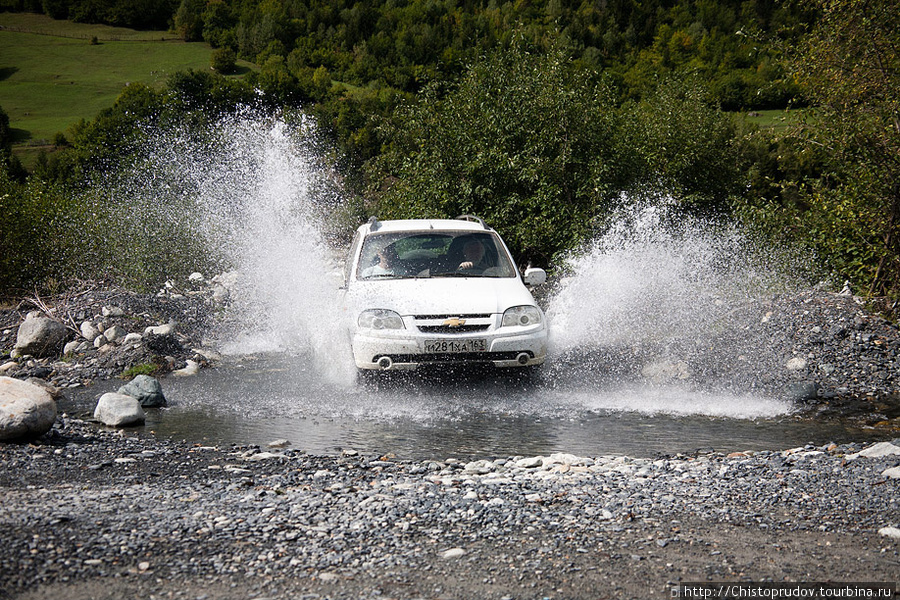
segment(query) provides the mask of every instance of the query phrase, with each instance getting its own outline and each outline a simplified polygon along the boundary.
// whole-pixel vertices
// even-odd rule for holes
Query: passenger
[[[399,257],[394,246],[387,246],[377,253],[378,262],[362,271],[362,277],[365,278],[384,275],[383,276],[400,274],[397,269]]]

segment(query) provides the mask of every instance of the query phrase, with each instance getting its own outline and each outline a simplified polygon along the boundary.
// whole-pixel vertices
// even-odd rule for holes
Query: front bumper
[[[383,330],[359,329],[352,336],[352,351],[356,365],[359,369],[372,370],[413,370],[424,364],[464,365],[469,364],[490,364],[499,368],[509,368],[539,365],[545,362],[547,353],[547,329],[544,323],[529,327],[498,327],[501,316],[493,315],[483,320],[489,322],[484,330],[461,333],[434,332],[439,325],[410,317],[403,317],[405,329]],[[436,341],[448,341],[450,347],[460,347],[464,351],[454,352],[425,352],[426,345]],[[438,324],[444,317],[438,317],[432,320]],[[473,346],[484,349],[476,351],[468,350]]]

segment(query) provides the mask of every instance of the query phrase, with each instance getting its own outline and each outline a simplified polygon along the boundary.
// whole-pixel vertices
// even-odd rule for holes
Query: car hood
[[[518,278],[434,278],[363,281],[352,281],[347,297],[350,306],[360,311],[371,308],[378,308],[394,310],[403,316],[412,315],[456,315],[501,313],[511,306],[536,304],[528,290]]]

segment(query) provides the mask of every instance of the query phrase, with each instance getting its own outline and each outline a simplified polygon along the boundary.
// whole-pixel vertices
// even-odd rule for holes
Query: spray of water
[[[772,401],[758,394],[778,394],[771,374],[781,370],[766,338],[757,336],[761,301],[802,285],[805,260],[761,246],[745,231],[733,225],[721,225],[680,216],[671,198],[646,202],[625,198],[609,229],[581,252],[571,254],[561,269],[565,274],[548,303],[553,355],[557,358],[549,373],[555,385],[589,380],[605,392],[593,398],[600,408],[616,409],[625,407],[619,399],[629,397],[627,405],[641,411],[739,416],[775,414],[789,410],[789,402]]]
[[[761,247],[743,230],[733,225],[717,225],[689,218],[673,219],[675,205],[671,198],[652,203],[626,202],[611,220],[612,226],[586,249],[569,257],[562,269],[569,275],[561,281],[548,309],[552,325],[554,348],[557,352],[578,348],[642,343],[702,335],[742,303],[790,289],[798,284],[796,262],[786,261]]]
[[[322,159],[314,127],[305,117],[275,118],[246,113],[224,118],[203,130],[179,129],[150,133],[144,154],[119,174],[120,180],[103,184],[117,197],[129,199],[117,218],[120,227],[129,227],[153,246],[166,242],[159,232],[170,232],[182,239],[190,237],[193,250],[170,259],[186,273],[199,268],[186,262],[201,259],[231,270],[230,302],[226,321],[231,324],[218,332],[220,348],[227,353],[248,353],[272,351],[295,353],[316,364],[320,372],[335,382],[352,382],[345,324],[338,300],[339,285],[334,251],[326,241],[323,222],[330,209],[342,201],[334,175]]]

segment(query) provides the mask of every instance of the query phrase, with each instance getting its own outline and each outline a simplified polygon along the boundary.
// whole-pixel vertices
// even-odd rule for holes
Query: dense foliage
[[[791,56],[790,65],[813,106],[803,127],[790,139],[781,141],[779,168],[790,164],[794,169],[777,179],[782,193],[762,197],[760,203],[744,206],[755,222],[787,238],[807,244],[859,293],[900,297],[900,90],[900,12],[894,0],[831,2],[827,0],[808,0],[808,5],[820,15]]]
[[[215,70],[227,72],[236,56],[255,62],[260,69],[234,81],[211,72],[178,73],[161,89],[130,85],[113,108],[66,134],[68,146],[42,158],[27,181],[7,163],[0,185],[4,224],[0,289],[10,289],[96,271],[149,282],[162,276],[166,253],[128,256],[127,243],[109,242],[120,253],[90,249],[100,259],[87,266],[72,258],[91,235],[116,235],[93,227],[96,204],[89,211],[72,198],[90,188],[91,175],[111,169],[140,146],[148,126],[205,122],[245,104],[272,110],[299,106],[315,115],[334,144],[334,161],[347,189],[346,226],[374,212],[384,217],[479,215],[503,231],[518,259],[545,266],[607,225],[615,203],[648,190],[674,197],[683,211],[721,218],[737,218],[779,242],[810,247],[841,282],[849,278],[857,291],[900,297],[900,58],[900,13],[892,0],[773,2],[769,0],[608,0],[603,2],[410,0],[183,0],[175,6],[148,0],[144,17],[167,5],[166,21],[187,40],[204,40],[216,49]],[[0,0],[0,8],[44,11],[51,15],[144,27],[149,22],[128,22],[117,0]],[[797,128],[758,130],[726,111],[797,108],[804,107],[805,123]],[[54,245],[31,242],[54,234]]]
[[[538,45],[550,39],[563,40],[573,58],[588,67],[609,70],[634,98],[655,87],[658,77],[676,70],[692,71],[707,80],[714,95],[725,109],[783,107],[795,93],[794,85],[784,79],[777,53],[760,35],[790,29],[809,17],[794,4],[765,0],[615,0],[576,2],[569,0],[465,0],[265,0],[0,0],[0,10],[43,12],[55,18],[139,28],[174,28],[187,41],[206,41],[215,48],[230,48],[239,57],[262,65],[270,56],[281,56],[294,76],[300,76],[303,70],[325,68],[333,78],[350,84],[386,86],[413,93],[431,80],[458,76],[478,57],[495,48],[505,46],[519,35]]]
[[[385,136],[395,144],[377,161],[381,171],[373,181],[395,181],[380,197],[379,213],[392,217],[479,214],[504,232],[515,254],[546,266],[556,253],[570,249],[591,236],[624,192],[653,185],[675,193],[694,209],[713,212],[725,206],[739,187],[740,178],[733,149],[734,131],[729,118],[709,106],[694,84],[672,79],[641,102],[621,102],[613,87],[593,72],[572,64],[559,49],[547,54],[531,54],[520,47],[479,60],[456,87],[446,91],[440,84],[427,87],[415,103],[399,110]]]
[[[242,58],[260,63],[273,54],[282,55],[292,71],[325,67],[334,78],[355,85],[379,84],[413,93],[433,79],[445,79],[462,73],[474,59],[495,48],[505,46],[520,35],[536,45],[551,39],[563,40],[573,58],[590,68],[610,70],[635,98],[655,86],[658,77],[676,70],[693,71],[709,81],[714,94],[726,109],[783,107],[796,90],[784,78],[772,46],[757,39],[759,32],[774,32],[802,21],[806,16],[790,4],[761,0],[712,0],[571,2],[566,0],[538,0],[533,2],[432,0],[424,1],[289,0],[264,2],[183,0],[175,16],[175,26],[186,40],[204,40],[216,47],[230,47]]]

